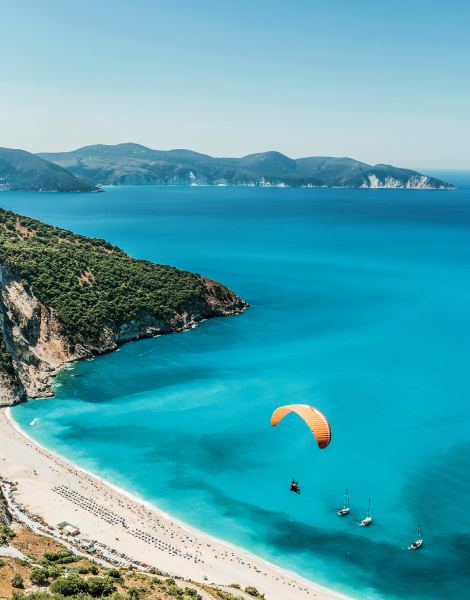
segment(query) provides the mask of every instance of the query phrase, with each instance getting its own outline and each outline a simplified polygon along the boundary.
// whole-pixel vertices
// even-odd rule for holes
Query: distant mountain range
[[[95,186],[78,178],[67,170],[38,156],[22,150],[5,148],[0,148],[0,190],[58,191],[71,192],[81,192],[98,191]]]
[[[188,150],[173,150],[167,151],[155,150],[133,143],[114,145],[95,145],[64,153],[41,153],[42,157],[57,164],[94,185],[157,184],[241,185],[266,186],[342,187],[369,188],[381,187],[400,188],[448,189],[454,187],[437,179],[409,170],[386,165],[370,165],[350,158],[312,157],[293,159],[274,151],[248,155],[241,158],[216,158]]]
[[[456,187],[441,180],[410,170],[382,164],[370,165],[350,158],[324,157],[310,157],[294,159],[275,151],[253,154],[238,158],[218,158],[184,149],[164,151],[151,149],[133,142],[115,145],[98,145],[88,146],[69,152],[31,154],[25,151],[0,148],[0,189],[16,189],[50,191],[95,191],[102,185],[229,185],[295,187],[393,188],[424,189],[452,189]]]

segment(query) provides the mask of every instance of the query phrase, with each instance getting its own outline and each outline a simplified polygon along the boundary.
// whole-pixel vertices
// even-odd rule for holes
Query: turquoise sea
[[[108,239],[132,255],[198,272],[225,283],[251,303],[244,315],[208,321],[189,332],[128,344],[115,353],[73,367],[58,377],[54,399],[31,401],[14,409],[13,416],[30,435],[68,458],[152,502],[194,526],[245,547],[278,564],[360,598],[468,599],[470,592],[470,417],[470,176],[452,174],[462,188],[451,192],[387,190],[331,190],[186,187],[123,187],[92,195],[1,193],[2,206],[87,235]],[[294,402],[314,404],[328,416],[334,433],[330,447],[321,452],[303,423],[292,415],[275,428],[270,428],[270,414],[277,405]],[[419,552],[407,551],[420,520],[426,546]],[[351,516],[341,519],[335,515],[348,487],[352,504]],[[374,524],[368,529],[358,527],[371,497]],[[302,495],[289,493],[290,478],[299,478]]]

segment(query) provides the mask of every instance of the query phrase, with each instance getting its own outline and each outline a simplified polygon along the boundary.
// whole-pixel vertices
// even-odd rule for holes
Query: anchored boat
[[[370,525],[372,522],[372,518],[370,514],[370,498],[369,500],[368,509],[368,513],[366,518],[365,518],[360,522],[360,526],[365,527],[370,526]]]
[[[346,489],[345,494],[345,499],[343,507],[341,508],[337,511],[337,515],[342,517],[348,515],[350,511],[350,505],[348,492]]]
[[[417,539],[413,542],[412,542],[408,548],[411,550],[416,550],[420,549],[423,545],[421,526],[419,522],[418,526],[417,531]]]

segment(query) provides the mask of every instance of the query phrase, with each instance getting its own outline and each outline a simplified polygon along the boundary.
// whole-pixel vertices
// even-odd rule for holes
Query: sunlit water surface
[[[54,399],[31,401],[15,408],[12,414],[29,434],[49,447],[205,531],[237,543],[282,566],[362,598],[467,599],[470,587],[470,442],[468,408],[470,396],[470,194],[461,175],[462,188],[455,192],[152,187],[108,189],[104,194],[67,194],[2,193],[2,206],[84,234],[107,239],[133,255],[201,273],[225,283],[251,303],[250,309],[238,317],[210,320],[191,332],[127,344],[118,352],[78,365],[58,377]],[[270,414],[277,405],[291,402],[310,403],[322,409],[331,421],[334,436],[329,448],[321,452],[301,421],[291,416],[276,428],[270,428]],[[406,550],[421,519],[425,546],[419,553]],[[334,514],[348,487],[352,506],[351,516],[341,519]],[[374,526],[359,528],[371,497]],[[301,481],[302,495],[290,494],[288,486],[293,475]]]

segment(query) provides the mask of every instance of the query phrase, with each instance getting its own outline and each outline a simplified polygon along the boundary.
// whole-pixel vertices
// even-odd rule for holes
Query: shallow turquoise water
[[[14,408],[14,416],[28,432],[49,447],[151,501],[197,527],[244,546],[285,567],[363,598],[467,598],[470,585],[470,520],[466,512],[470,494],[470,428],[467,408],[470,395],[470,191],[441,192],[378,190],[292,190],[286,189],[129,187],[91,195],[4,193],[0,197],[3,206],[120,245],[130,254],[196,271],[226,283],[252,304],[242,316],[208,321],[191,332],[128,344],[118,352],[80,364],[58,378],[56,398],[31,402]],[[322,409],[331,421],[334,437],[328,449],[320,452],[303,424],[292,416],[274,429],[268,423],[275,406],[292,402],[312,403]],[[418,554],[406,551],[420,519],[426,546]],[[340,519],[334,513],[348,487],[353,510],[350,518]],[[374,525],[367,530],[357,527],[371,497]],[[292,476],[300,479],[303,494],[296,496],[287,489]]]

